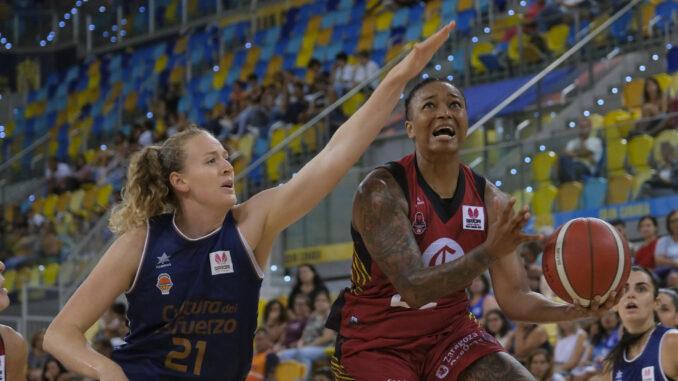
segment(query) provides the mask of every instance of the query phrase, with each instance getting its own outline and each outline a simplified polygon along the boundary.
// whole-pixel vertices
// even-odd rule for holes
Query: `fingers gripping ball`
[[[620,292],[629,275],[631,265],[629,248],[625,241],[609,223],[596,218],[578,218],[567,222],[559,227],[549,238],[544,249],[542,264],[545,279],[557,296],[572,304],[576,299],[584,307],[588,307],[595,296],[600,295],[602,305],[612,291]]]

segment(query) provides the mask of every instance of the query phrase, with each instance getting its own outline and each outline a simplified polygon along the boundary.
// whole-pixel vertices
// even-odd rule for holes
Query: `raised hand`
[[[542,239],[542,235],[536,235],[523,233],[522,230],[530,218],[529,207],[524,206],[516,213],[513,212],[513,207],[517,199],[512,198],[502,207],[499,197],[493,198],[493,212],[489,214],[490,218],[488,229],[488,235],[485,242],[485,246],[489,253],[498,258],[511,254],[521,243],[536,240]]]
[[[415,44],[411,52],[399,63],[391,70],[391,75],[400,76],[407,80],[416,76],[428,64],[435,53],[449,37],[451,32],[455,26],[455,21],[452,21],[422,42]]]

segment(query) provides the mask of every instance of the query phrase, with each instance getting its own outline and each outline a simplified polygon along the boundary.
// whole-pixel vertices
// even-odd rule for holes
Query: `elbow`
[[[58,347],[58,343],[59,341],[57,337],[58,335],[58,329],[55,325],[55,320],[49,326],[46,331],[43,338],[43,350],[53,355],[54,355]]]

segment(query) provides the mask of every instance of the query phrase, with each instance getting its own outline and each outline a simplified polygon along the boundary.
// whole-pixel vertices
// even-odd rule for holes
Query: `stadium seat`
[[[628,174],[619,174],[610,176],[608,184],[608,204],[614,204],[625,203],[630,200],[633,183],[633,177]]]
[[[566,49],[567,39],[570,29],[569,25],[565,24],[560,24],[552,27],[546,34],[546,44],[548,48],[554,55],[558,56],[565,52]]]
[[[607,192],[607,179],[598,177],[591,177],[587,179],[582,191],[581,198],[582,209],[586,210],[599,208],[603,206]]]
[[[558,188],[557,201],[557,208],[559,212],[572,211],[578,209],[580,197],[583,187],[582,182],[574,181],[561,184]]]
[[[43,277],[43,282],[42,282],[44,286],[52,286],[56,285],[58,275],[60,266],[56,261],[45,266],[42,273]]]
[[[627,111],[621,109],[618,109],[607,112],[603,118],[603,125],[605,128],[605,137],[609,140],[617,140],[621,138],[625,138],[630,130],[633,128],[633,114]]]
[[[281,178],[281,167],[284,163],[286,158],[285,149],[278,151],[266,160],[266,165],[268,177],[271,182],[278,182]],[[270,143],[269,150],[272,149],[281,143],[286,138],[286,131],[285,126],[280,126],[271,128],[270,135]]]
[[[384,12],[383,12],[377,16],[376,21],[376,30],[379,31],[387,31],[389,28],[394,17],[394,16],[393,12],[388,11]]]
[[[59,199],[59,195],[55,194],[49,194],[45,199],[43,207],[42,214],[49,219],[54,220],[56,212],[56,206]]]
[[[606,150],[607,158],[607,169],[609,177],[620,175],[625,173],[625,163],[627,151],[627,141],[624,139],[616,139],[607,141]]]
[[[96,203],[94,207],[101,212],[105,211],[108,207],[110,203],[113,190],[113,185],[107,184],[102,186],[97,190],[96,195]]]
[[[508,53],[509,59],[515,64],[520,64],[522,59],[522,63],[534,63],[539,61],[542,59],[541,54],[536,46],[523,37],[521,43],[519,35],[514,35],[509,42]],[[522,45],[522,53],[519,49],[520,45]]]
[[[485,73],[488,69],[484,64],[478,57],[485,54],[494,52],[494,46],[489,42],[479,42],[473,46],[471,54],[471,65],[477,74],[481,74]]]
[[[636,78],[630,82],[625,85],[622,94],[622,105],[627,108],[630,109],[638,108],[642,106],[643,88],[644,90],[645,79],[641,78]]]
[[[661,146],[663,142],[671,143],[674,147],[678,148],[678,130],[669,129],[662,132],[654,139],[653,151],[653,155],[654,161],[658,163],[662,162]]]
[[[556,153],[552,151],[545,151],[539,153],[535,155],[532,164],[532,179],[540,185],[543,184],[550,184],[551,171],[557,159]]]
[[[523,189],[518,189],[511,193],[511,196],[515,198],[516,200],[514,207],[515,210],[519,210],[524,205],[530,205],[532,201],[532,198],[534,193],[533,192],[529,192]]]
[[[422,38],[426,38],[430,36],[436,32],[439,28],[441,21],[440,17],[436,16],[432,16],[431,18],[424,23],[422,30]]]
[[[636,172],[633,176],[632,193],[632,197],[635,199],[638,195],[644,182],[648,180],[654,176],[655,171],[651,169]]]
[[[303,378],[306,371],[306,366],[303,364],[296,361],[293,361],[284,361],[280,362],[276,368],[274,375],[274,379],[277,381],[301,381]]]
[[[292,154],[298,155],[302,153],[302,143],[303,135],[294,139],[289,143],[288,148]],[[291,135],[302,127],[302,124],[296,124],[292,126],[291,126],[289,130],[289,134]]]
[[[558,193],[558,189],[554,186],[550,184],[543,184],[545,185],[540,185],[534,193],[532,200],[532,209],[535,216],[551,215],[552,210],[554,201]]]
[[[650,165],[649,162],[654,142],[654,138],[648,135],[640,135],[632,138],[628,144],[629,164],[635,169],[636,173],[644,172],[650,169]]]

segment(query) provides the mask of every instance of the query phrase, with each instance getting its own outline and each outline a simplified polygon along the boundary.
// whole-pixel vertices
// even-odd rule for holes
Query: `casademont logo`
[[[234,270],[232,261],[231,256],[229,251],[217,251],[209,254],[210,258],[211,271],[212,275],[216,275],[228,273],[232,273]]]

